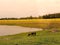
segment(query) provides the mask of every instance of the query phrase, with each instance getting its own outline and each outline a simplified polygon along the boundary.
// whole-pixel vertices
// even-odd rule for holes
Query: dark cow
[[[29,36],[36,36],[36,32],[32,32],[27,35]]]

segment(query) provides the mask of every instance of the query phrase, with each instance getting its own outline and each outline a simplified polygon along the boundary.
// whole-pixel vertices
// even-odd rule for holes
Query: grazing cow
[[[36,32],[32,32],[27,35],[29,36],[36,36]]]

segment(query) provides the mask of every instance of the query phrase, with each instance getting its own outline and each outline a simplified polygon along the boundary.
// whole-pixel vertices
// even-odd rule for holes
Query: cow
[[[27,35],[29,36],[36,36],[36,32],[32,32]]]

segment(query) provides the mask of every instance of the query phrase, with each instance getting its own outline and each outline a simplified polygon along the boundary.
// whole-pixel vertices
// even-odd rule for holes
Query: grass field
[[[31,20],[31,19],[28,19],[28,20],[0,20],[0,25],[16,25],[16,26],[34,27],[34,28],[47,28],[47,30],[40,31],[36,32],[37,35],[36,36],[28,36],[28,33],[21,33],[21,34],[16,34],[16,35],[9,35],[9,36],[0,36],[0,45],[17,45],[18,44],[18,45],[60,45],[60,32],[49,32],[49,30],[50,28],[60,28],[60,19],[33,19]],[[49,29],[48,29],[49,28]]]
[[[60,28],[60,19],[28,19],[26,20],[0,20],[0,25],[10,25],[23,26],[28,27],[41,28]]]
[[[15,44],[22,45],[60,45],[60,32],[55,32],[55,33],[47,31],[39,31],[35,33],[38,35],[34,36],[28,36],[28,33],[23,33],[14,35],[6,36],[0,36],[0,45],[17,45]]]

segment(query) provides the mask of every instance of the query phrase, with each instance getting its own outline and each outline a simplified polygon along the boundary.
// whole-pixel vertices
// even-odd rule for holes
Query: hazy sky
[[[52,13],[59,13],[60,11],[60,0],[0,0],[0,17],[21,17],[33,15],[34,16],[42,15]]]

